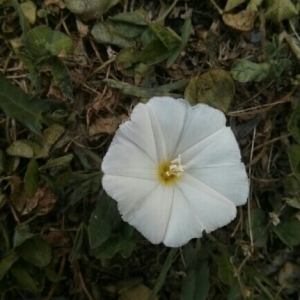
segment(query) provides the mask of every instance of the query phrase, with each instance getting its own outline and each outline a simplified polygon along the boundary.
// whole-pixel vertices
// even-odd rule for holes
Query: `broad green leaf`
[[[44,139],[43,140],[42,157],[44,158],[48,158],[50,155],[50,151],[52,147],[55,143],[66,131],[66,130],[62,125],[58,124],[54,124],[50,126],[43,131],[43,135]]]
[[[170,56],[172,52],[166,48],[164,44],[159,40],[153,40],[143,49],[140,55],[139,59],[142,63],[150,65],[155,64],[165,59]]]
[[[2,258],[0,262],[0,281],[4,277],[13,264],[18,260],[20,256],[14,250],[10,250],[12,251],[7,252]]]
[[[199,247],[194,248],[189,242],[184,248],[184,252],[183,252],[187,266],[186,272],[186,276],[183,281],[181,292],[181,300],[203,300],[207,299],[209,288],[210,287],[209,280],[208,254],[207,251],[209,247],[210,249],[210,244],[205,245],[202,249],[197,248]]]
[[[250,61],[246,59],[237,59],[234,63],[230,71],[233,78],[235,80],[243,83],[251,81],[256,81],[258,82],[263,80],[267,78],[270,74],[270,63],[267,62],[263,63],[255,63]]]
[[[275,23],[279,23],[284,20],[290,19],[296,16],[297,16],[298,13],[296,8],[291,0],[267,0],[265,14],[266,19],[269,20],[273,21]]]
[[[50,246],[40,237],[39,236],[35,236],[32,238],[27,240],[19,246],[17,248],[17,253],[26,261],[38,267],[44,267],[48,265],[51,261],[52,257],[51,250]]]
[[[28,22],[24,16],[23,12],[18,1],[19,0],[12,0],[12,3],[17,14],[19,18],[19,23],[20,23],[23,34],[26,34],[31,28]]]
[[[71,74],[70,74],[69,70],[59,57],[53,57],[52,62],[52,72],[54,79],[54,84],[57,85],[65,97],[70,100],[73,101],[73,91]]]
[[[211,106],[225,112],[227,111],[233,99],[235,92],[235,87],[234,82],[232,78],[229,73],[221,69],[215,69],[207,72],[199,76],[193,77],[190,81],[188,85],[185,90],[184,97],[191,105],[195,105],[198,103],[203,103]]]
[[[300,182],[293,176],[283,177],[282,181],[284,188],[285,193],[286,195],[286,199],[285,199],[287,204],[293,207],[300,209]]]
[[[50,160],[45,164],[38,169],[41,171],[42,171],[46,169],[55,167],[63,165],[69,164],[70,162],[73,158],[74,157],[73,154],[67,154],[61,157],[55,158],[51,160]]]
[[[60,176],[55,184],[55,187],[59,187],[68,186],[72,192],[67,196],[67,207],[75,204],[85,196],[90,195],[94,193],[99,192],[99,187],[101,186],[102,174],[100,171],[95,173],[87,174],[78,174],[64,173]]]
[[[265,0],[250,0],[250,1],[247,6],[246,10],[248,11],[252,11],[257,12],[259,8],[263,2]]]
[[[171,51],[180,46],[181,42],[181,38],[171,29],[170,28],[159,25],[157,23],[153,22],[150,22],[148,23],[149,27],[152,31],[158,38],[161,41],[168,51]]]
[[[92,249],[92,252],[95,257],[99,259],[108,259],[112,258],[118,251],[125,258],[129,257],[134,249],[135,249],[135,245],[136,245],[134,241],[126,239],[122,237],[109,237],[106,241],[102,243],[99,247]]]
[[[110,79],[106,79],[101,82],[112,88],[120,89],[123,92],[121,93],[148,99],[152,98],[151,97],[164,95],[165,96],[169,96],[177,98],[182,96],[183,95],[172,93],[170,93],[170,91],[178,89],[180,89],[186,86],[188,82],[188,80],[184,80],[178,81],[174,83],[168,84],[155,88],[140,87],[132,85],[127,83],[114,80]]]
[[[50,281],[54,283],[58,283],[59,282],[63,279],[64,279],[66,278],[61,275],[60,275],[48,267],[46,270],[45,275],[46,278]]]
[[[8,155],[14,156],[18,156],[28,158],[37,158],[41,157],[42,149],[42,147],[37,143],[30,140],[16,140],[8,147],[6,151]]]
[[[14,235],[13,240],[13,247],[16,248],[27,240],[32,238],[36,235],[32,233],[31,234],[29,225],[22,223],[16,226]]]
[[[300,183],[300,145],[296,144],[289,147],[288,152],[289,159],[292,170],[294,174]]]
[[[23,92],[21,89],[14,85],[8,80],[4,76],[2,72],[0,72],[0,108],[10,117],[20,122],[31,130],[36,134],[41,135],[41,127],[42,127],[40,123],[41,113],[47,109],[48,109],[48,104],[39,99],[33,98],[29,95]]]
[[[113,18],[112,20],[110,17],[111,24],[114,29],[114,31],[126,38],[131,39],[139,37],[147,28],[146,26],[142,25],[136,25],[136,24],[125,21],[126,22],[120,21],[119,21]]]
[[[38,173],[38,164],[35,159],[31,159],[27,167],[27,169],[24,178],[24,189],[27,197],[30,198],[34,197],[38,188],[38,182],[39,178]]]
[[[83,19],[88,20],[94,19],[96,18],[98,19],[102,17],[108,10],[119,2],[119,0],[97,0],[93,1],[71,0],[65,0],[64,2],[67,7],[72,13],[76,14],[80,14]]]
[[[235,270],[233,265],[230,260],[230,256],[227,249],[222,243],[218,244],[218,248],[221,253],[221,255],[213,255],[214,258],[218,266],[218,274],[220,279],[224,284],[228,285],[233,286],[237,284],[237,279],[235,276]]]
[[[34,24],[36,21],[36,14],[37,8],[34,2],[29,0],[26,1],[21,3],[20,4],[20,8],[25,18],[30,24]]]
[[[147,12],[142,10],[138,10],[133,12],[120,13],[114,16],[109,17],[110,20],[118,22],[122,22],[137,25],[146,26],[148,25],[145,19]]]
[[[246,1],[247,0],[227,0],[226,5],[224,9],[225,12],[227,12],[238,6]]]
[[[104,195],[99,199],[94,211],[91,215],[88,227],[88,233],[90,246],[92,249],[98,247],[106,241],[110,236],[114,227],[121,221],[121,218],[117,208],[117,202],[106,195]]]
[[[180,46],[173,50],[173,51],[167,60],[167,67],[170,67],[174,62],[180,54],[187,42],[188,42],[192,27],[191,18],[187,18],[189,19],[186,19],[183,25],[181,36],[181,42]]]
[[[289,120],[288,125],[288,129],[297,143],[300,143],[300,102],[298,99],[297,104]]]
[[[283,219],[278,225],[273,227],[272,229],[273,231],[287,246],[292,247],[300,244],[300,224],[298,220],[292,219]]]
[[[267,231],[268,221],[265,213],[262,209],[258,208],[255,208],[251,210],[250,218],[251,216],[250,225],[250,229],[249,231],[249,220],[247,220],[247,231],[248,235],[250,235],[250,231],[251,230],[252,238],[255,246],[260,247],[265,247],[267,243],[268,237],[268,229]]]
[[[172,264],[173,260],[179,249],[177,248],[171,248],[166,259],[162,268],[159,276],[156,282],[152,292],[152,297],[156,296],[163,286],[165,282],[168,272]]]
[[[62,32],[53,30],[49,27],[45,25],[41,25],[31,30],[25,35],[24,42],[26,49],[30,54],[34,58],[46,58],[52,56],[56,56],[63,57],[67,56],[72,55],[73,51],[73,44],[70,38]]]
[[[136,44],[135,40],[124,36],[116,31],[111,21],[104,21],[98,23],[94,25],[91,31],[92,34],[96,41],[103,44],[109,44],[114,45],[120,48],[134,47]]]
[[[102,259],[111,258],[118,252],[125,258],[129,257],[134,249],[135,249],[136,243],[131,239],[135,229],[130,225],[127,223],[122,223],[122,229],[118,231],[120,232],[120,236],[116,237],[115,236],[111,236],[102,244],[98,247],[93,249],[92,251],[93,255],[99,259]]]
[[[19,263],[15,263],[9,270],[11,274],[16,280],[19,288],[27,292],[34,293],[35,295],[38,291],[37,283],[35,281],[30,274],[29,274],[24,266],[24,264]]]

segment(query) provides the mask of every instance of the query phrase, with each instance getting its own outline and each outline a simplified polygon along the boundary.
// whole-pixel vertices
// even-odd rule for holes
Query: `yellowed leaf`
[[[245,32],[246,31],[251,31],[254,27],[254,23],[257,16],[257,14],[255,11],[251,11],[243,10],[236,14],[230,14],[232,13],[224,14],[223,15],[223,20],[226,25],[234,29]]]
[[[227,111],[230,105],[235,93],[235,85],[231,75],[227,72],[221,69],[215,69],[207,72],[199,76],[193,77],[186,88],[184,95],[185,99],[189,101],[191,105],[195,105],[198,103],[203,103],[211,106],[225,112]]]

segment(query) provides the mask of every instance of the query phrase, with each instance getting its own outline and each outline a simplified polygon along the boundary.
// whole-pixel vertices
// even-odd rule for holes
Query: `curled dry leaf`
[[[254,28],[254,24],[257,14],[257,12],[244,10],[236,14],[232,14],[228,13],[223,15],[223,20],[226,25],[234,29],[245,32],[250,31]]]
[[[88,132],[90,137],[101,134],[114,134],[114,133],[126,117],[124,116],[111,116],[107,118],[99,118],[94,121],[89,128]]]
[[[26,215],[34,210],[35,213],[40,216],[45,215],[52,211],[53,208],[57,200],[57,199],[54,194],[50,191],[50,189],[43,187],[45,188],[39,188],[36,193],[34,197],[29,199],[28,197],[26,200],[26,205],[23,211],[22,210],[22,215]]]

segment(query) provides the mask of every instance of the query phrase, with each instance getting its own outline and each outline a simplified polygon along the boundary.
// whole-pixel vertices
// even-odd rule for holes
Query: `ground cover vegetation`
[[[86,1],[56,0],[34,1],[0,0],[0,252],[0,299],[169,299],[231,299],[299,299],[300,277],[300,144],[299,64],[300,54],[299,21],[300,0],[160,0],[104,0]],[[153,245],[132,227],[121,219],[116,202],[103,192],[101,163],[120,124],[129,119],[134,106],[139,102],[146,103],[152,96],[167,96],[186,99],[190,104],[205,103],[223,112],[238,141],[251,185],[247,204],[239,207],[237,218],[228,225],[178,248]]]

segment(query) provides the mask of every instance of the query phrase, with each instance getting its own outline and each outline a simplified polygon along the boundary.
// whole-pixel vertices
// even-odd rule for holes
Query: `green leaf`
[[[260,247],[265,247],[267,243],[268,237],[268,229],[267,231],[268,221],[265,213],[262,209],[258,208],[255,208],[251,210],[250,221],[252,238],[255,246]],[[250,235],[249,224],[249,220],[247,220],[247,231],[248,235]]]
[[[14,263],[18,260],[20,256],[14,250],[10,250],[12,251],[7,252],[2,258],[0,262],[0,280],[4,279],[3,278]]]
[[[99,192],[99,187],[101,186],[101,182],[103,174],[100,171],[95,173],[87,174],[75,174],[65,173],[60,176],[55,184],[56,187],[64,186],[66,185],[73,191],[67,196],[68,202],[68,206],[76,204],[80,200],[85,196],[90,195],[94,193]]]
[[[38,182],[39,178],[38,173],[38,164],[35,159],[31,159],[27,167],[27,169],[24,178],[24,189],[27,197],[30,198],[34,197],[38,188]]]
[[[297,145],[292,145],[288,150],[288,154],[291,167],[294,174],[300,183],[300,145],[295,144]]]
[[[15,263],[9,270],[13,277],[15,278],[18,283],[18,287],[23,290],[29,292],[36,294],[38,291],[37,283],[35,281],[27,271],[24,266],[24,264]]]
[[[270,74],[270,65],[268,62],[262,63],[255,63],[250,61],[246,59],[237,59],[234,63],[230,72],[234,80],[238,81],[243,83],[251,81],[256,81],[258,82],[263,80],[267,78]]]
[[[227,12],[238,6],[246,1],[247,0],[227,0],[226,3],[226,5],[224,9],[224,12]]]
[[[42,147],[37,143],[30,140],[16,140],[7,148],[6,152],[10,155],[14,156],[18,156],[28,158],[39,158],[41,155],[42,151]]]
[[[68,164],[70,163],[74,156],[73,154],[67,154],[61,157],[55,158],[51,160],[50,160],[45,164],[38,169],[41,171],[42,171],[46,169],[55,167]]]
[[[297,104],[289,120],[288,125],[288,129],[297,143],[300,143],[300,102],[298,99]]]
[[[187,43],[188,42],[191,31],[192,25],[191,18],[187,18],[189,19],[186,19],[183,25],[181,36],[181,43],[179,47],[173,50],[173,51],[167,60],[167,67],[170,67],[175,61],[180,54]]]
[[[28,32],[25,36],[24,42],[26,49],[30,54],[34,58],[47,58],[51,56],[58,56],[63,57],[72,55],[73,51],[73,45],[72,41],[68,36],[61,32],[50,29],[47,25],[43,25],[34,28]]]
[[[172,52],[166,48],[164,44],[159,40],[153,40],[143,49],[139,58],[139,59],[142,63],[150,65],[155,64],[169,57]]]
[[[235,270],[233,265],[230,260],[230,256],[227,249],[222,243],[218,244],[218,248],[221,253],[220,257],[217,255],[213,255],[214,258],[218,266],[218,274],[220,279],[224,284],[228,285],[233,286],[237,284],[237,279],[235,276]]]
[[[20,256],[26,261],[38,267],[44,267],[48,265],[51,261],[52,257],[51,250],[50,246],[40,237],[39,236],[35,236],[32,238],[27,240],[19,246],[17,247],[17,251]]]
[[[284,220],[280,220],[282,221],[276,226],[272,228],[273,231],[287,246],[292,247],[300,244],[300,225],[299,221],[292,219],[288,219]]]
[[[207,72],[199,76],[193,77],[190,81],[188,85],[185,90],[184,96],[186,100],[188,100],[191,105],[195,105],[198,103],[203,103],[211,106],[225,112],[227,111],[233,99],[235,92],[235,87],[234,82],[231,77],[229,73],[221,69],[215,69]]]
[[[40,123],[41,113],[47,109],[48,109],[48,103],[45,103],[41,100],[36,99],[25,93],[19,88],[11,83],[11,82],[4,77],[3,73],[0,72],[0,107],[7,115],[16,120],[20,122],[31,130],[35,133],[41,135],[41,127],[42,127]]]
[[[166,48],[169,51],[171,51],[180,46],[181,42],[181,38],[171,29],[157,24],[158,23],[153,22],[149,22],[148,25],[151,30],[158,38]]]
[[[203,300],[207,299],[209,289],[210,285],[209,282],[209,278],[208,255],[207,250],[211,250],[212,244],[204,245],[202,249],[199,249],[199,247],[194,248],[190,242],[184,248],[184,252],[183,252],[186,263],[187,263],[186,276],[183,281],[181,292],[181,300]]]
[[[18,247],[20,245],[26,241],[26,240],[30,239],[36,235],[32,233],[31,234],[29,225],[22,223],[16,226],[14,235],[13,240],[13,244],[14,248]]]
[[[114,16],[109,17],[109,19],[116,22],[120,22],[127,23],[135,25],[147,26],[148,24],[145,20],[145,19],[147,12],[143,10],[137,10],[133,12],[120,13]]]
[[[88,233],[90,246],[92,249],[98,247],[106,241],[110,236],[114,227],[121,221],[120,215],[117,208],[117,202],[106,195],[104,195],[99,199],[95,209],[91,215],[88,227]]]
[[[181,96],[180,94],[170,93],[170,91],[178,89],[180,89],[186,86],[188,82],[188,80],[181,80],[174,83],[168,84],[155,88],[140,87],[132,85],[127,83],[114,80],[110,79],[106,79],[101,81],[108,86],[113,88],[120,89],[124,95],[125,94],[135,96],[147,99],[150,99],[151,97],[164,95],[165,96],[169,96],[177,98]]]
[[[120,252],[123,257],[126,258],[130,256],[136,245],[134,241],[126,239],[123,237],[109,237],[105,242],[98,247],[92,250],[93,255],[97,258],[100,259],[109,259],[113,257],[117,252]]]
[[[26,34],[31,28],[28,22],[24,16],[24,15],[21,9],[18,1],[17,0],[13,0],[12,2],[15,10],[19,18],[19,21],[23,34]]]
[[[120,48],[134,47],[137,43],[133,39],[123,36],[123,35],[116,31],[111,21],[104,21],[98,23],[94,25],[91,31],[91,32],[93,36],[97,41],[98,42],[104,44],[109,44],[114,45]]]
[[[73,13],[82,15],[81,17],[87,20],[89,20],[95,18],[99,19],[104,14],[112,7],[117,4],[120,0],[110,0],[92,1],[88,1],[84,2],[81,0],[65,0],[64,2],[68,9]]]
[[[293,207],[300,209],[300,182],[293,176],[289,176],[282,179],[282,183],[284,187],[284,191],[286,195],[287,196],[285,200],[287,204]]]
[[[287,0],[268,0],[266,4],[265,16],[267,20],[271,20],[275,23],[279,23],[284,20],[290,19],[298,15],[298,13],[296,8],[292,2],[293,1]]]
[[[54,78],[54,82],[59,88],[65,97],[70,100],[73,101],[73,93],[72,80],[71,75],[68,69],[59,57],[53,57],[52,62],[52,73]]]
[[[172,264],[173,260],[179,249],[177,248],[171,248],[166,259],[162,268],[159,276],[156,282],[152,292],[152,297],[156,296],[160,290],[163,286],[165,282],[167,275],[168,272]]]

